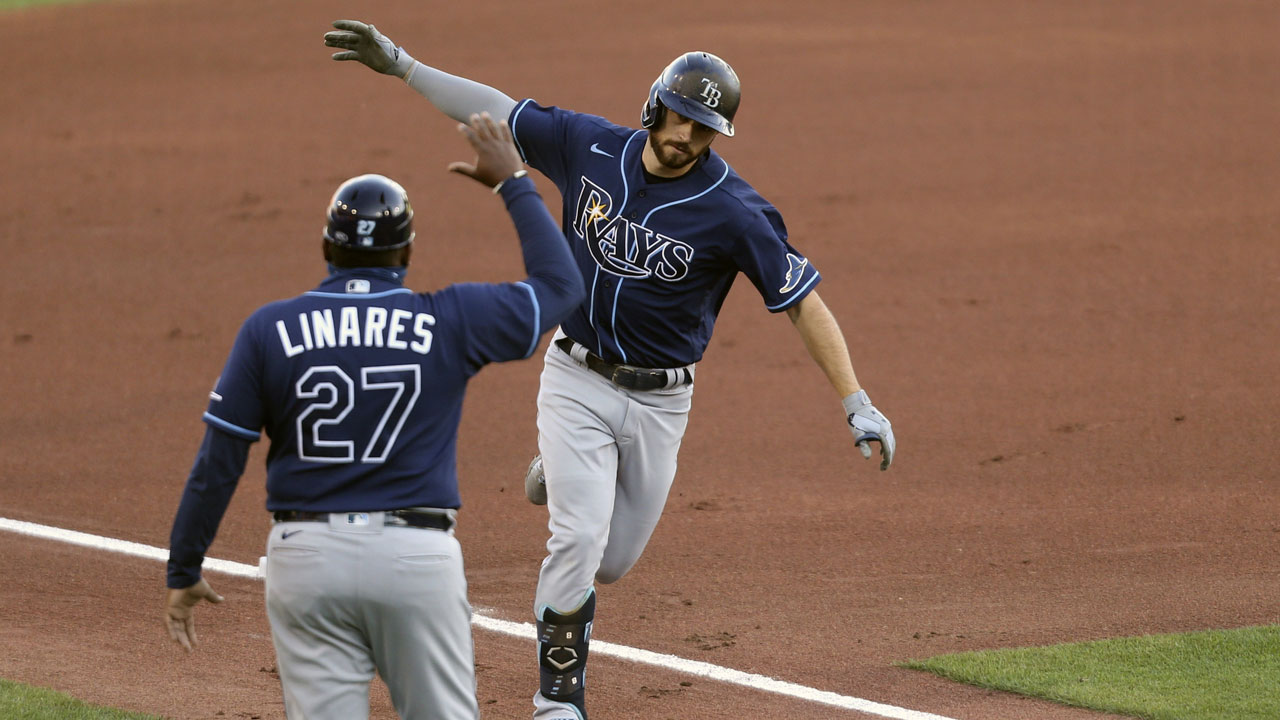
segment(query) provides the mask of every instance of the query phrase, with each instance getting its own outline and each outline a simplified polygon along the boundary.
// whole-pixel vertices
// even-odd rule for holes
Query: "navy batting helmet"
[[[642,128],[651,129],[661,124],[663,110],[668,109],[709,127],[727,136],[734,136],[733,119],[740,102],[740,82],[734,70],[724,61],[715,55],[704,52],[690,52],[681,56],[668,65],[653,84],[642,111]]]
[[[323,233],[326,240],[341,247],[358,250],[377,251],[402,248],[413,241],[415,234],[413,230],[413,212],[403,187],[385,176],[374,174],[367,174],[352,178],[341,184],[334,194],[327,209],[327,223]]]

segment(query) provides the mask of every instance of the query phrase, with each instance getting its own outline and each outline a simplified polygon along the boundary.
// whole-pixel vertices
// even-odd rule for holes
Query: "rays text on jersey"
[[[606,190],[584,176],[574,215],[573,231],[585,241],[592,256],[601,268],[615,275],[632,278],[654,277],[667,281],[678,281],[687,275],[695,251],[688,244],[654,231],[640,224],[631,222],[621,214],[610,219],[609,214],[613,206],[613,199]]]
[[[276,326],[286,357],[293,357],[306,351],[328,347],[384,347],[397,350],[408,350],[425,356],[430,351],[433,337],[430,328],[436,324],[435,317],[427,313],[414,313],[407,310],[370,306],[361,307],[345,306],[338,308],[327,308],[299,313],[294,321],[277,320]]]

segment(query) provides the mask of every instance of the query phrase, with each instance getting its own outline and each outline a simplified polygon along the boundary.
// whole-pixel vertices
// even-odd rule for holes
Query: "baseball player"
[[[377,669],[401,718],[468,720],[477,719],[473,652],[461,550],[452,532],[460,503],[456,470],[457,431],[467,381],[487,363],[529,357],[544,332],[558,324],[584,296],[584,288],[556,225],[523,167],[506,124],[483,114],[460,127],[478,154],[475,164],[454,163],[449,167],[500,192],[520,237],[528,279],[508,284],[458,284],[420,295],[402,286],[414,241],[413,212],[403,187],[381,175],[360,175],[341,184],[329,204],[322,250],[332,272],[315,290],[259,308],[243,324],[203,417],[208,426],[173,524],[168,565],[166,623],[172,639],[189,651],[196,642],[192,609],[201,599],[222,602],[200,573],[202,561],[245,466],[249,446],[265,430],[272,443],[267,456],[267,507],[276,520],[267,542],[266,603],[288,717],[310,720],[368,718],[368,685]]]
[[[811,262],[790,244],[782,217],[709,146],[718,135],[733,136],[740,84],[730,65],[708,52],[687,52],[664,68],[643,102],[640,130],[617,125],[603,118],[513,99],[496,89],[420,64],[369,24],[338,20],[324,38],[337,60],[356,60],[379,72],[398,76],[451,118],[483,110],[508,120],[524,159],[555,183],[563,198],[562,228],[589,294],[563,323],[546,352],[538,401],[539,456],[525,475],[530,500],[548,505],[550,536],[535,595],[541,689],[534,695],[534,720],[586,720],[584,679],[596,602],[594,584],[618,581],[639,558],[658,521],[672,483],[691,400],[695,363],[702,357],[724,298],[739,272],[749,277],[771,312],[785,312],[843,401],[844,416],[864,457],[871,457],[871,441],[879,446],[882,471],[892,463],[896,444],[889,421],[872,405],[857,380],[839,326],[814,289],[821,278]]]

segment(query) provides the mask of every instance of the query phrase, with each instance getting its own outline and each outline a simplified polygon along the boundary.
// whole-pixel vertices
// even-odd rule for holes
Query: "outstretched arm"
[[[864,457],[871,458],[870,441],[878,442],[881,450],[881,470],[886,470],[891,465],[896,446],[890,423],[870,402],[865,391],[861,389],[855,374],[844,337],[835,319],[816,291],[812,291],[799,302],[785,310],[800,335],[809,353],[841,397],[849,426]]]
[[[832,385],[842,397],[858,392],[861,388],[854,372],[844,337],[834,317],[815,290],[785,311],[801,336],[808,352],[825,374]]]
[[[449,170],[475,179],[503,197],[521,242],[524,260],[529,276],[525,282],[533,289],[542,310],[538,330],[539,335],[556,326],[583,300],[585,293],[583,281],[559,227],[548,211],[532,180],[528,177],[506,121],[496,121],[487,114],[479,114],[458,128],[478,154],[473,163],[459,162],[450,163]]]
[[[398,76],[450,118],[460,122],[468,122],[471,116],[487,112],[492,118],[505,119],[509,116],[516,103],[513,99],[496,89],[471,80],[446,73],[416,61],[402,48],[397,46],[372,25],[352,20],[339,20],[332,23],[337,30],[325,33],[325,46],[344,49],[332,55],[335,61],[357,61],[378,72]]]

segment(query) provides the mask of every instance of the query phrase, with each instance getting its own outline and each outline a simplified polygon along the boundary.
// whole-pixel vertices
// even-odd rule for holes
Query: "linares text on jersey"
[[[287,325],[285,320],[276,320],[276,326],[286,357],[293,357],[306,351],[328,347],[384,347],[395,350],[409,350],[425,356],[430,351],[433,337],[430,327],[437,323],[432,314],[374,306],[344,306],[298,313],[296,323]]]

